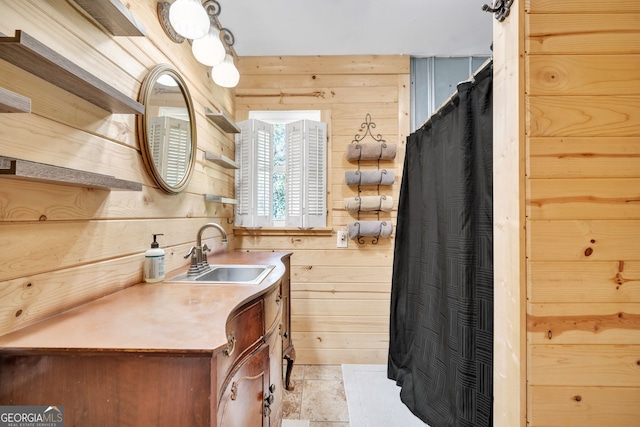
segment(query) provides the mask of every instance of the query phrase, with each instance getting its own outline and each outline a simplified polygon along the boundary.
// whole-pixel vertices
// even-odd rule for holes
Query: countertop
[[[217,352],[227,344],[225,325],[230,314],[244,303],[266,292],[276,285],[286,271],[282,259],[291,253],[283,252],[243,252],[237,251],[209,256],[209,264],[268,264],[276,266],[259,285],[178,283],[167,281],[156,283],[141,283],[85,304],[4,336],[0,337],[0,352],[49,349],[50,350],[121,351],[207,353]],[[170,278],[188,269],[186,267],[168,273],[165,277]]]

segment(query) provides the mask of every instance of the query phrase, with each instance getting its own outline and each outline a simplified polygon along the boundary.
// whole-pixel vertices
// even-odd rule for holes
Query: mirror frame
[[[140,92],[140,102],[145,106],[145,113],[137,116],[137,121],[138,139],[144,163],[146,169],[152,176],[161,189],[170,194],[176,194],[184,190],[189,183],[193,172],[196,159],[197,142],[195,113],[190,94],[185,81],[176,68],[169,64],[158,64],[151,69],[145,77],[142,84]],[[188,112],[191,138],[191,157],[187,167],[187,171],[181,181],[174,185],[169,184],[163,177],[153,161],[148,141],[148,128],[149,124],[148,120],[147,109],[148,103],[152,93],[152,89],[159,77],[165,74],[171,76],[177,83],[182,92]]]

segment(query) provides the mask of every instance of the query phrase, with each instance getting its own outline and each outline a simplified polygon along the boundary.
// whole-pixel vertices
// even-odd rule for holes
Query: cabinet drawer
[[[226,330],[228,341],[228,345],[217,358],[219,386],[236,362],[259,345],[263,338],[264,326],[264,303],[262,297],[242,307],[233,314],[226,323]]]
[[[279,330],[282,319],[282,299],[281,286],[279,283],[274,290],[265,295],[264,299],[265,321],[265,335],[266,335]]]
[[[265,398],[270,394],[269,387],[269,355],[267,346],[263,345],[247,357],[232,375],[222,391],[220,400],[218,404],[218,427],[255,427],[267,425],[275,425],[269,423],[270,419],[265,419]]]

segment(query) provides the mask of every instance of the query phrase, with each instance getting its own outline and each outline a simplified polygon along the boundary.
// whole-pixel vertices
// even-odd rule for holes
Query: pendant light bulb
[[[174,30],[180,35],[188,39],[198,39],[203,37],[208,33],[210,25],[210,20],[206,11],[199,0],[177,0],[170,6],[169,13],[169,21]]]
[[[239,71],[234,64],[233,58],[230,54],[226,54],[223,62],[217,65],[212,68],[212,78],[214,82],[218,85],[222,87],[229,88],[233,88],[238,84],[240,77]]]
[[[221,63],[225,59],[226,51],[224,46],[220,38],[220,31],[213,25],[211,25],[207,34],[202,38],[194,40],[192,44],[192,51],[195,58],[202,64],[213,67]]]

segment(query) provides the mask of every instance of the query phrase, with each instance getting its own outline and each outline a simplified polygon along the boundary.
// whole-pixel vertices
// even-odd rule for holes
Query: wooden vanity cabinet
[[[78,426],[161,427],[187,426],[192,427],[280,427],[282,415],[282,342],[280,334],[282,315],[281,287],[279,282],[273,289],[240,307],[228,319],[226,329],[229,340],[227,347],[215,354],[189,351],[179,352],[115,351],[104,350],[0,349],[0,405],[57,405],[65,407],[65,423]]]
[[[211,427],[211,412],[210,395],[217,396],[210,383],[216,376],[211,370],[211,357],[176,353],[146,353],[70,350],[64,351],[34,350],[27,351],[0,352],[0,405],[5,406],[64,406],[65,426],[92,427],[147,427],[173,427],[178,426],[201,427]]]
[[[227,323],[227,331],[229,338],[229,347],[218,356],[219,389],[221,390],[217,413],[219,427],[246,427],[250,426],[275,427],[280,426],[282,417],[282,341],[280,335],[282,320],[282,296],[280,283],[262,298],[244,305],[233,314]]]
[[[254,263],[277,264],[278,271],[260,287],[240,285],[219,287],[173,283],[145,284],[133,286],[63,313],[0,338],[0,406],[64,406],[65,425],[84,427],[177,427],[280,427],[283,413],[283,353],[292,346],[289,331],[289,253],[266,253],[228,254],[217,259],[231,263]]]

